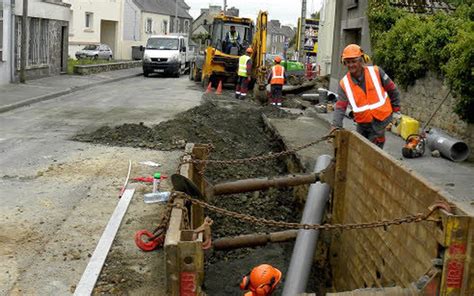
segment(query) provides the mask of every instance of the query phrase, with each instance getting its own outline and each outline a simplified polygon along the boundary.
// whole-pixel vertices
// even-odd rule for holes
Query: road
[[[186,78],[138,77],[93,88],[0,114],[0,295],[66,295],[72,293],[105,226],[117,203],[117,194],[126,173],[129,158],[135,165],[141,161],[152,160],[163,164],[162,170],[173,170],[179,157],[179,152],[161,152],[138,149],[109,147],[71,141],[70,138],[79,132],[91,131],[101,126],[143,122],[148,125],[171,119],[174,115],[200,104],[202,91]],[[135,198],[130,212],[138,217],[127,217],[127,227],[151,227],[157,216],[152,206],[143,209],[143,202]],[[149,167],[135,166],[133,174],[148,174],[153,173]],[[123,242],[132,250],[130,256],[145,256],[133,249],[133,241],[128,237]],[[145,267],[136,270],[143,278],[152,272]]]

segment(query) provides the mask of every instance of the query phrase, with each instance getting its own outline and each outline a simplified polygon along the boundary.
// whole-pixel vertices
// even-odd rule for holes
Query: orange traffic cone
[[[216,89],[216,94],[219,95],[223,94],[222,93],[222,82],[220,79],[218,86],[217,91]]]
[[[209,82],[208,86],[205,93],[211,93],[212,91],[212,82]]]

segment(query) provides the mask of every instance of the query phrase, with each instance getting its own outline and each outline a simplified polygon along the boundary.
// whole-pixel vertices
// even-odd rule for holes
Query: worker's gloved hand
[[[401,112],[399,111],[395,112],[393,112],[392,115],[392,124],[396,126],[400,123],[402,116]]]

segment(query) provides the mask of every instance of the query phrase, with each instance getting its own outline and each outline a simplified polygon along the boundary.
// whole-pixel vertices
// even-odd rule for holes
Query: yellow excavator
[[[196,81],[201,81],[205,88],[210,82],[215,88],[221,80],[224,83],[235,83],[237,80],[237,74],[239,58],[245,51],[248,47],[252,47],[253,51],[252,60],[253,64],[252,77],[252,84],[255,98],[264,101],[266,100],[265,86],[266,86],[266,70],[265,62],[267,31],[267,25],[268,13],[260,11],[255,26],[251,19],[223,15],[219,15],[215,17],[211,26],[210,39],[206,41],[208,45],[204,54],[197,54],[194,60],[190,65],[190,79]],[[225,42],[225,37],[231,26],[235,27],[241,38],[241,45],[237,47],[230,47],[230,52],[225,54],[224,50],[229,48]]]

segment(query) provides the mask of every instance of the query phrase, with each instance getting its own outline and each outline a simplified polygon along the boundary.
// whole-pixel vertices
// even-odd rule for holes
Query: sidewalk
[[[11,84],[0,87],[0,113],[5,112],[24,106],[38,102],[54,98],[80,90],[103,84],[117,81],[142,75],[142,69],[139,67],[127,69],[100,73],[86,76],[72,75],[62,75],[49,77],[28,81],[24,84]]]
[[[468,208],[469,206],[474,214],[474,198],[473,194],[474,190],[474,164],[467,162],[456,163],[443,158],[435,158],[430,155],[429,149],[426,151],[424,156],[416,159],[405,159],[400,152],[405,142],[402,138],[389,132],[386,133],[387,141],[383,150],[403,165],[415,171],[418,175],[422,176],[434,185],[450,194],[456,202],[464,204]],[[320,114],[313,110],[305,115],[293,120],[287,119],[272,118],[267,119],[285,143],[289,149],[305,144],[326,134],[329,130],[332,117],[332,113]],[[297,152],[297,156],[305,167],[306,171],[312,171],[317,157],[322,154],[326,154],[333,155],[332,145],[322,143],[315,146]],[[355,130],[355,125],[350,119],[344,119],[344,128],[348,130]]]

